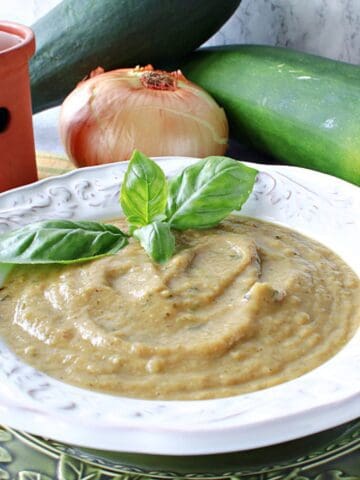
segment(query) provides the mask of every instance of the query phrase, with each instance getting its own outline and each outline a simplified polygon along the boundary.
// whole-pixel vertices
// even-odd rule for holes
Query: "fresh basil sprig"
[[[233,210],[239,210],[247,199],[254,185],[257,171],[235,160],[224,157],[208,157],[186,168],[168,184],[164,173],[156,163],[140,152],[134,151],[123,181],[120,196],[120,202],[129,224],[129,230],[155,262],[162,263],[170,259],[175,250],[175,239],[171,229],[205,228],[215,226]],[[70,263],[85,261],[116,253],[127,245],[129,236],[113,225],[84,221],[55,220],[35,223],[0,235],[0,283],[15,264]]]
[[[120,202],[130,227],[130,231],[143,226],[147,225],[156,220],[161,220],[165,218],[165,211],[168,187],[165,175],[161,168],[153,161],[139,151],[135,150],[132,156],[127,170],[125,174],[121,190],[120,198]]]
[[[94,222],[84,221],[54,220],[31,224],[19,229],[5,233],[0,236],[0,262],[4,264],[37,264],[60,263],[71,263],[84,261],[115,253],[127,245],[128,241],[128,236],[115,226]]]
[[[133,231],[133,235],[139,240],[141,245],[153,260],[158,263],[165,263],[171,258],[175,250],[175,239],[170,229],[170,225],[167,223],[157,221]]]
[[[195,229],[215,226],[230,213],[234,210],[239,210],[245,202],[252,190],[258,171],[228,157],[208,157],[186,168],[176,177],[170,181],[168,191],[164,174],[159,172],[160,168],[157,164],[139,152],[135,151],[129,164],[121,191],[121,204],[130,224],[140,228],[134,231],[134,235],[154,261],[161,263],[167,261],[172,255],[175,249],[175,242],[170,228],[182,230],[191,228]],[[159,192],[162,184],[163,193]]]

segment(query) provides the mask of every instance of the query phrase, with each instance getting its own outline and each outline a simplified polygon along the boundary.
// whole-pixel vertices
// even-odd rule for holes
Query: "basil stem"
[[[14,265],[12,264],[0,263],[0,288],[2,288],[8,276],[14,267]]]
[[[139,240],[141,245],[153,260],[158,263],[164,263],[171,258],[175,250],[175,238],[171,232],[169,224],[163,222],[155,221],[155,222],[140,228],[134,231],[133,235]]]

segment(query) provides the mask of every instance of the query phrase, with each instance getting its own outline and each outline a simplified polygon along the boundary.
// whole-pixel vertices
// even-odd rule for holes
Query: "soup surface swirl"
[[[176,233],[177,249],[175,256],[165,265],[155,265],[135,240],[117,254],[86,263],[64,266],[18,266],[0,293],[0,333],[14,352],[36,368],[67,383],[112,394],[152,399],[203,399],[229,396],[262,389],[293,379],[318,366],[338,352],[354,334],[359,324],[360,310],[360,292],[359,279],[341,259],[324,246],[290,229],[250,218],[231,216],[216,228],[205,230],[192,230]],[[113,222],[123,228],[122,220]]]

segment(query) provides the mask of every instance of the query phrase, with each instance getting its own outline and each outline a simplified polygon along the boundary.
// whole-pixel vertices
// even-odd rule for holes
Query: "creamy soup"
[[[230,217],[214,229],[177,232],[177,252],[166,265],[154,264],[137,242],[133,241],[117,254],[86,263],[67,266],[25,266],[16,268],[6,285],[0,292],[0,334],[16,354],[35,367],[63,381],[86,388],[132,397],[155,399],[202,399],[228,396],[266,388],[297,377],[318,366],[339,351],[353,335],[359,324],[359,279],[341,259],[322,245],[289,229],[249,218]]]

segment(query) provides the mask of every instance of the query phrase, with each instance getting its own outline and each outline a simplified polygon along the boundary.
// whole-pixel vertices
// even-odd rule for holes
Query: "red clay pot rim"
[[[35,39],[33,31],[28,27],[14,22],[4,21],[0,20],[0,31],[15,35],[20,38],[21,42],[6,49],[0,51],[0,65],[11,66],[15,64],[27,62],[35,52]]]

